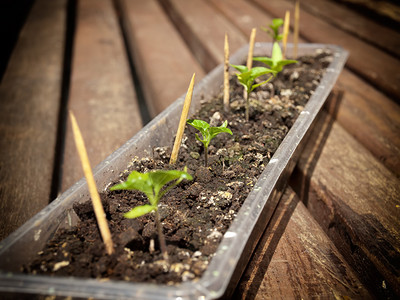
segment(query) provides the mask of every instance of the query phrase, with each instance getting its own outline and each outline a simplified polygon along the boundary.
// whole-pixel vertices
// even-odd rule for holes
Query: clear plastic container
[[[21,265],[30,261],[43,247],[46,242],[58,228],[75,225],[77,218],[72,209],[73,203],[89,201],[87,183],[83,178],[8,237],[0,242],[0,294],[5,298],[19,298],[26,297],[32,300],[32,295],[50,295],[69,296],[75,298],[120,299],[216,299],[229,296],[233,291],[242,273],[284,190],[286,182],[292,171],[303,146],[307,133],[329,94],[347,59],[348,53],[338,46],[319,44],[299,44],[298,55],[313,54],[318,49],[330,49],[333,53],[333,60],[327,69],[323,79],[263,172],[252,191],[248,196],[234,221],[224,236],[207,270],[198,282],[186,282],[176,286],[172,286],[114,281],[100,281],[95,279],[67,277],[56,277],[22,274],[18,272]],[[170,146],[171,138],[176,131],[184,99],[184,94],[116,151],[94,169],[94,174],[99,190],[105,190],[110,181],[116,180],[120,171],[124,170],[128,161],[135,156],[152,155],[153,147]],[[223,81],[223,65],[219,65],[195,86],[192,102],[191,113],[198,108],[202,99],[207,99],[219,92]],[[248,46],[244,46],[229,59],[232,64],[242,64],[247,58]],[[255,43],[254,56],[267,56],[271,50],[271,44]],[[292,46],[288,45],[289,54]]]

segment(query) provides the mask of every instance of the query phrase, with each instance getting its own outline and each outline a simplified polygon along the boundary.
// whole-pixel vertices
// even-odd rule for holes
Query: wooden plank
[[[18,39],[19,32],[20,32],[25,22],[33,4],[34,0],[21,0],[19,1],[0,1],[0,34],[1,38],[0,57],[0,83],[3,76],[9,60],[15,45]]]
[[[318,18],[301,9],[300,34],[304,38],[315,43],[326,43],[337,44],[350,51],[350,55],[347,64],[349,68],[369,81],[369,82],[396,99],[400,99],[400,61],[372,46],[365,43],[357,38]],[[261,7],[276,17],[283,17],[286,10],[294,11],[294,4],[290,2],[281,0],[273,0],[267,1],[257,0],[253,0]]]
[[[193,55],[162,9],[157,0],[139,1],[141,0],[127,1],[119,1],[125,30],[126,30],[130,48],[135,58],[135,65],[138,71],[138,75],[143,88],[148,108],[152,117],[154,117],[184,93],[187,89],[191,77],[195,72],[197,81],[201,79],[205,74],[202,68]]]
[[[260,27],[268,27],[272,22],[273,17],[258,8],[250,2],[243,0],[207,0],[217,9],[234,25],[246,36],[250,36],[252,28],[257,28],[256,42],[272,42],[272,37],[260,29]]]
[[[227,32],[229,39],[230,52],[233,53],[242,46],[248,43],[249,37],[244,37],[236,28],[208,3],[201,0],[193,0],[189,1],[183,0],[160,0],[164,7],[198,60],[207,72],[211,70],[218,64],[223,63],[224,59],[224,37]]]
[[[306,204],[308,209],[350,264],[364,284],[369,287],[376,297],[391,297],[395,294],[400,295],[400,180],[396,177],[372,156],[369,151],[356,141],[339,125],[326,114],[322,114],[308,143],[298,163],[297,170],[292,177],[295,190]]]
[[[359,10],[367,10],[375,15],[381,16],[387,20],[392,20],[396,22],[400,22],[400,8],[398,3],[390,3],[396,1],[386,0],[375,1],[373,0],[338,0],[348,4],[353,8]]]
[[[66,0],[54,1],[39,0],[34,4],[20,35],[3,78],[0,88],[0,205],[1,216],[0,221],[0,239],[5,237],[49,203],[51,189],[59,106],[60,105],[66,17]]]
[[[327,106],[330,112],[343,127],[360,142],[366,147],[389,169],[398,176],[400,175],[400,137],[399,133],[400,121],[400,110],[399,106],[384,95],[375,89],[346,69],[344,69],[341,74],[337,82],[336,91],[340,93],[341,98],[333,101]],[[272,17],[260,10],[251,3],[243,0],[210,0],[229,20],[243,32],[250,32],[251,28],[265,26],[272,22]],[[268,36],[260,34],[257,35],[268,40]],[[305,42],[301,38],[299,42]]]
[[[250,262],[236,290],[234,299],[365,299],[371,298],[367,290],[360,282],[342,256],[290,187],[288,187],[276,209],[272,218],[258,245]]]
[[[328,109],[345,130],[353,136],[390,170],[398,177],[400,176],[400,107],[381,93],[350,72],[345,69],[341,74],[338,80],[335,91],[338,98],[328,103]]]
[[[86,145],[91,164],[94,167],[120,146],[142,127],[142,123],[122,36],[115,11],[111,0],[86,0],[78,2],[77,13],[77,21],[72,68],[69,104],[69,109],[73,111],[81,129]],[[65,153],[63,165],[62,191],[84,176],[79,163],[79,159],[72,136],[71,123],[68,119],[65,146]]]
[[[393,55],[399,57],[400,55],[400,33],[395,30],[395,28],[389,28],[381,24],[376,21],[363,16],[351,10],[344,6],[328,0],[302,0],[301,5],[303,9],[319,17],[328,21],[335,26],[356,36],[363,40],[389,52]]]

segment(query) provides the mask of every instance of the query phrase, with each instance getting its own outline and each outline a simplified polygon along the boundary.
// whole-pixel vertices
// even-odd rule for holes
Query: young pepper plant
[[[283,57],[281,49],[278,43],[274,41],[273,46],[272,54],[271,58],[267,57],[254,57],[253,60],[262,62],[269,66],[270,68],[274,73],[274,75],[282,71],[283,67],[288,64],[297,63],[297,61],[295,60],[291,60],[283,59]]]
[[[283,19],[279,18],[277,18],[272,20],[272,24],[269,25],[269,28],[261,27],[261,29],[269,34],[273,38],[273,42],[277,42],[283,39],[283,34],[279,34],[279,29],[284,23]]]
[[[187,122],[190,125],[199,130],[202,136],[202,140],[196,132],[196,136],[195,134],[197,140],[203,143],[204,147],[205,159],[205,165],[207,168],[208,162],[208,147],[210,143],[211,140],[220,133],[226,132],[232,135],[232,131],[228,128],[227,127],[227,121],[224,122],[221,126],[217,127],[213,127],[205,121],[196,119],[188,119]]]
[[[110,188],[111,191],[118,190],[137,190],[143,192],[147,197],[150,203],[134,207],[132,210],[124,214],[124,217],[130,219],[139,217],[151,212],[155,211],[155,218],[160,246],[164,258],[168,263],[168,256],[165,239],[161,225],[158,209],[158,205],[161,198],[171,189],[179,184],[183,180],[193,180],[192,176],[187,172],[187,168],[185,167],[184,171],[174,170],[156,170],[145,173],[141,173],[136,171],[131,172],[126,181],[115,185]]]
[[[275,71],[264,67],[254,67],[249,70],[247,66],[239,65],[234,65],[232,64],[230,65],[241,73],[236,73],[239,83],[244,86],[245,90],[245,99],[246,107],[245,105],[246,112],[245,110],[246,121],[250,120],[249,119],[249,93],[257,87],[270,81],[273,76],[271,76],[266,80],[258,84],[254,84],[255,79],[262,75],[269,73],[275,73]]]

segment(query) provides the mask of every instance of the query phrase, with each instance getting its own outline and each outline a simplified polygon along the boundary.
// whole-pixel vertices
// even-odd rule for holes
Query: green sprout
[[[272,57],[271,58],[267,57],[254,57],[253,60],[262,62],[269,66],[272,71],[274,71],[274,75],[276,76],[276,74],[282,71],[283,67],[283,66],[294,63],[298,63],[297,62],[296,60],[291,60],[283,59],[283,57],[281,49],[278,43],[274,41],[272,53]]]
[[[187,122],[190,125],[199,130],[202,136],[202,140],[196,132],[196,136],[195,134],[197,140],[203,143],[204,147],[205,159],[205,165],[207,168],[208,162],[208,147],[210,143],[211,140],[220,133],[226,132],[232,135],[232,131],[228,128],[227,127],[227,121],[226,121],[219,127],[213,127],[209,124],[206,122],[202,120],[192,119],[188,119]]]
[[[272,24],[268,26],[270,27],[269,28],[261,27],[261,29],[269,34],[273,38],[273,42],[276,42],[282,40],[283,36],[283,34],[279,34],[279,29],[284,23],[284,22],[281,18],[277,18],[272,20]]]
[[[150,203],[148,204],[137,206],[128,212],[124,214],[124,217],[130,219],[139,217],[154,211],[161,251],[165,260],[168,262],[168,256],[165,239],[162,229],[158,209],[158,205],[161,198],[171,189],[179,184],[183,179],[192,180],[192,176],[187,173],[187,168],[185,167],[184,171],[174,170],[156,170],[145,173],[141,173],[136,171],[131,172],[126,181],[115,185],[110,188],[111,191],[118,190],[137,190],[143,192],[147,197]]]
[[[235,65],[231,64],[231,66],[238,70],[241,73],[236,73],[238,79],[240,83],[244,86],[245,90],[246,110],[246,121],[250,120],[249,119],[249,93],[257,87],[270,81],[273,76],[271,76],[266,80],[258,84],[254,84],[255,79],[262,75],[269,73],[275,73],[275,71],[264,67],[254,67],[249,70],[246,66],[240,65]]]

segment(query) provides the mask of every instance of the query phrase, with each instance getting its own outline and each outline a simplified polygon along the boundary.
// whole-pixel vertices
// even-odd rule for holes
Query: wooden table
[[[139,130],[146,123],[186,91],[191,76],[195,71],[197,81],[223,60],[223,36],[228,33],[232,53],[247,42],[251,28],[270,25],[272,18],[284,16],[286,10],[294,11],[294,2],[286,0],[115,0],[54,1],[37,0],[33,5],[9,61],[0,86],[0,239],[7,236],[82,176],[67,114],[68,110],[74,111],[83,132],[92,165],[97,164]],[[355,299],[400,297],[400,72],[400,32],[383,25],[383,18],[359,14],[361,6],[351,9],[341,1],[317,0],[301,0],[300,33],[302,42],[338,44],[351,52],[348,62],[340,77],[301,157],[288,187],[250,261],[235,292],[236,299],[300,299],[319,298],[338,299],[344,297]],[[258,30],[256,41],[270,41],[266,34]]]

